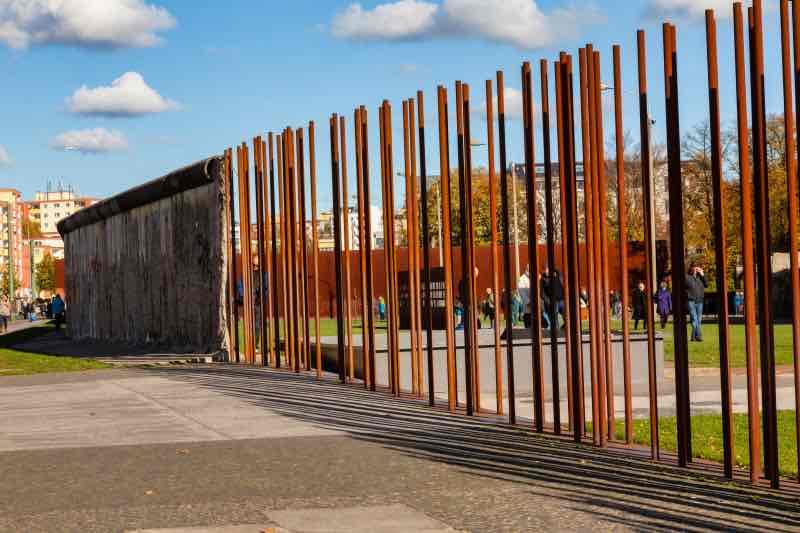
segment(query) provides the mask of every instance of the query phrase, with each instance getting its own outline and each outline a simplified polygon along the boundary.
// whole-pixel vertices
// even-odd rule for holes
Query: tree
[[[42,236],[41,230],[40,223],[31,219],[26,217],[23,221],[22,226],[22,231],[23,239],[26,240],[41,238]]]
[[[2,296],[9,297],[10,291],[8,269],[8,264],[6,263],[3,267],[0,282],[0,293]],[[19,288],[20,283],[15,271],[14,276],[14,284],[15,290]]]
[[[498,228],[498,239],[502,241],[503,228],[502,213],[502,203],[500,193],[500,170],[497,171],[497,182],[498,192],[496,213],[490,213],[490,202],[488,170],[484,168],[474,169],[472,179],[473,201],[473,227],[475,244],[491,244],[491,225],[492,215],[497,220]],[[441,220],[439,209],[441,207],[439,194],[440,188],[440,179],[436,176],[428,185],[428,203],[427,208],[432,246],[438,246],[437,242]],[[450,181],[450,203],[451,239],[454,246],[460,245],[461,237],[460,209],[458,174],[457,170],[451,170]],[[527,209],[525,185],[519,180],[517,186],[517,207],[518,223],[517,232],[519,239],[523,242],[527,240]],[[512,197],[511,176],[509,172],[509,181],[507,193],[508,199]],[[509,216],[511,224],[513,224],[513,205],[509,204]],[[513,241],[513,226],[511,236]]]
[[[53,258],[48,252],[35,267],[35,273],[36,285],[39,291],[46,291],[52,293],[55,289],[55,263]]]
[[[627,226],[627,239],[631,242],[643,241],[645,236],[644,215],[642,159],[641,144],[634,144],[628,131],[623,137],[624,149],[625,199]],[[611,240],[618,240],[617,172],[615,160],[609,158],[606,162],[606,172],[608,187],[607,202],[608,223]],[[659,177],[663,172],[666,162],[666,152],[664,146],[656,145],[653,151],[654,186],[652,191],[654,203],[658,204],[657,198],[666,194],[662,189]],[[655,223],[657,238],[662,238],[667,231],[663,213],[655,209]],[[615,154],[616,149],[613,144],[607,148],[607,154]]]

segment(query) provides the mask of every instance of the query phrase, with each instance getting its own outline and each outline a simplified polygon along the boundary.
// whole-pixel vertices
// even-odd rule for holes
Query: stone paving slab
[[[84,383],[76,377],[31,377],[29,387],[18,381],[0,391],[33,389],[53,407],[75,391],[59,387],[83,383],[97,387],[119,383],[175,411],[174,417],[187,416],[187,406],[177,403],[182,394],[201,405],[204,397],[234,418],[237,410],[271,416],[276,428],[289,423],[306,436],[278,436],[279,432],[252,439],[237,438],[236,427],[225,429],[200,409],[188,415],[229,439],[170,442],[145,443],[157,435],[152,431],[136,445],[116,445],[111,437],[93,447],[22,449],[0,452],[0,532],[113,532],[174,528],[222,528],[249,524],[292,529],[275,519],[285,512],[327,518],[340,510],[361,507],[403,506],[458,531],[693,531],[792,532],[800,530],[800,488],[786,481],[781,491],[720,480],[720,468],[697,465],[688,470],[646,460],[644,454],[600,449],[535,434],[523,427],[509,427],[491,418],[466,418],[402,399],[300,374],[230,366],[203,366],[86,374]],[[18,410],[37,399],[37,395],[4,397],[3,409]],[[107,421],[112,426],[142,407],[133,401]],[[86,405],[64,401],[75,407],[59,412],[58,417],[77,416]],[[47,426],[32,426],[31,435]]]
[[[39,385],[0,387],[0,451],[144,444],[310,436],[331,436],[334,432],[304,425],[241,401],[231,396],[212,392],[205,388],[152,375],[139,374],[137,378],[95,380]]]
[[[271,511],[267,514],[273,524],[221,526],[135,530],[129,533],[406,533],[410,532],[425,533],[458,533],[453,529],[421,512],[404,505],[396,505],[348,507],[331,509],[322,508],[295,510]]]

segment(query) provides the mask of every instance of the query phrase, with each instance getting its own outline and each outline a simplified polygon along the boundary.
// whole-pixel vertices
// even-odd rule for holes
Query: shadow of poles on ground
[[[386,446],[419,458],[443,462],[465,468],[470,475],[484,476],[528,484],[531,489],[565,501],[579,510],[592,512],[606,520],[619,520],[615,513],[627,513],[625,524],[643,530],[661,531],[666,527],[760,531],[764,528],[751,525],[751,520],[763,520],[792,529],[800,528],[800,491],[793,486],[779,492],[760,487],[724,482],[716,475],[710,476],[651,461],[636,451],[624,452],[600,449],[559,438],[537,435],[522,427],[513,427],[482,419],[450,414],[440,409],[432,409],[420,401],[395,399],[385,394],[368,392],[357,386],[344,386],[331,380],[316,381],[312,376],[262,369],[220,366],[216,367],[168,367],[149,370],[155,373],[188,382],[265,407],[279,414]],[[640,523],[632,524],[629,515],[640,515]]]

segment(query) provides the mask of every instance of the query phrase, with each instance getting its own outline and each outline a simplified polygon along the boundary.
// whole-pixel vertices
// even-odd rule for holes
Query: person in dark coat
[[[668,289],[667,282],[662,281],[656,295],[657,311],[660,317],[661,328],[664,329],[668,320],[669,316],[672,312],[672,303],[671,294]]]
[[[646,324],[646,307],[648,298],[645,292],[645,283],[640,282],[632,293],[631,301],[633,312],[634,330],[638,329],[638,323],[641,321]]]
[[[702,331],[701,327],[705,294],[705,290],[708,286],[705,277],[703,269],[696,265],[692,265],[685,278],[688,307],[691,318],[692,330],[692,336],[691,340],[697,342],[702,342]]]

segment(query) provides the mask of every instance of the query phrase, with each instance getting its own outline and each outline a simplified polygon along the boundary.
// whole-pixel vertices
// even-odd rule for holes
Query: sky
[[[562,50],[577,56],[578,48],[590,42],[602,53],[602,82],[612,86],[611,45],[622,45],[625,128],[638,143],[636,29],[646,30],[651,109],[657,142],[664,139],[664,102],[661,22],[669,20],[678,26],[678,58],[682,132],[708,118],[704,8],[717,9],[723,125],[735,122],[731,0],[375,0],[326,0],[197,2],[193,0],[0,0],[0,62],[4,73],[0,114],[0,187],[18,188],[27,199],[50,182],[64,181],[86,196],[107,197],[270,131],[316,123],[320,209],[331,205],[328,119],[335,111],[351,120],[354,107],[365,104],[371,116],[371,149],[377,147],[377,107],[384,98],[392,102],[395,139],[402,139],[401,101],[423,90],[426,96],[429,174],[438,174],[435,87],[444,83],[453,103],[455,79],[470,83],[474,108],[483,106],[485,79],[494,79],[496,70],[505,71],[508,113],[520,112],[520,66],[524,60],[533,62],[537,125],[536,159],[541,162],[539,59],[549,60],[552,92],[552,62]],[[777,0],[765,0],[766,93],[768,113],[783,109]],[[518,119],[508,126],[509,162],[524,158]],[[484,114],[475,108],[472,137],[483,143],[486,133]],[[611,95],[605,96],[606,138],[613,144]],[[486,148],[475,148],[475,165],[486,164]],[[402,169],[402,149],[395,149],[395,170]],[[380,185],[373,178],[372,198],[379,199]],[[377,152],[372,158],[373,176],[377,176]]]

